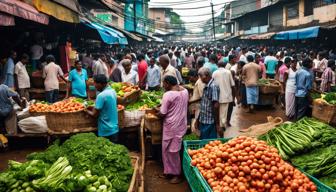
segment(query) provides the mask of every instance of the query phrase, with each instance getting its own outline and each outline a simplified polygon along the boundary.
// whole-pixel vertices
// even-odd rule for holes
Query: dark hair
[[[237,56],[232,54],[228,56],[228,60],[230,61],[235,58],[237,58],[235,57]]]
[[[304,67],[308,67],[306,68],[310,67],[310,66],[312,62],[312,60],[311,59],[306,57],[306,59],[305,57],[302,61],[302,66]]]
[[[291,62],[293,60],[289,57],[286,57],[284,61],[285,64],[287,64]]]
[[[209,59],[210,60],[214,61],[216,64],[218,61],[217,56],[214,54],[210,54]]]
[[[144,54],[139,54],[138,53],[137,58],[139,61],[146,59],[145,58]]]
[[[53,55],[50,55],[46,56],[46,61],[47,63],[54,62],[55,62],[55,57]]]
[[[178,84],[177,79],[173,76],[168,75],[164,77],[164,82],[165,82],[173,86],[177,85]]]
[[[102,74],[97,74],[99,75],[95,75],[94,78],[94,82],[104,84],[108,83],[107,82],[107,77],[106,76]]]
[[[25,53],[21,56],[21,60],[29,60],[29,58],[28,54],[25,54]]]
[[[203,56],[199,56],[197,60],[197,65],[199,68],[203,67],[203,66],[205,62],[205,60]]]
[[[254,57],[252,55],[248,55],[247,58],[248,63],[249,62],[253,62],[254,61]]]
[[[335,66],[335,60],[331,59],[329,59],[328,62],[328,67],[331,67]]]
[[[198,71],[195,69],[190,69],[188,73],[188,76],[193,77],[197,77],[198,75]]]
[[[222,60],[218,61],[218,64],[216,64],[220,67],[225,67],[227,64],[227,62],[225,62]]]
[[[239,65],[244,66],[246,63],[243,61],[239,61],[238,63]]]

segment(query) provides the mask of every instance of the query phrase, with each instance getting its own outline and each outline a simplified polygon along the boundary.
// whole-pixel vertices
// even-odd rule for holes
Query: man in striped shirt
[[[223,137],[223,131],[220,127],[219,122],[219,89],[218,84],[217,86],[212,78],[212,75],[210,69],[206,67],[202,67],[199,71],[199,76],[202,81],[205,85],[202,98],[201,97],[200,114],[198,120],[196,124],[196,128],[200,128],[199,129],[201,133],[201,139],[206,139],[217,138],[217,132],[220,137]]]

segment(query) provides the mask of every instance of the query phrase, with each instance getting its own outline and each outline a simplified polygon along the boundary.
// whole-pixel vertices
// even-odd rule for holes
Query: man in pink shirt
[[[146,83],[146,75],[148,66],[146,60],[145,61],[145,56],[142,54],[140,54],[137,56],[138,62],[139,60],[138,64],[138,68],[139,82],[139,86],[141,89],[145,89]]]

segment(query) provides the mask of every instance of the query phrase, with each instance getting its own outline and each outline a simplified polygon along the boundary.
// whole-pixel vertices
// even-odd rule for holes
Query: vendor
[[[166,91],[163,96],[162,100],[162,104],[158,115],[163,118],[163,127],[162,150],[162,157],[164,168],[164,177],[170,178],[170,184],[176,184],[182,182],[181,175],[181,166],[180,153],[182,142],[182,138],[187,130],[187,118],[188,96],[188,91],[181,86],[179,86],[177,80],[174,76],[166,75],[163,81],[163,85]]]
[[[18,94],[12,90],[7,86],[5,84],[1,84],[0,87],[0,123],[4,122],[4,126],[0,124],[0,127],[6,126],[5,127],[9,135],[11,132],[16,133],[16,130],[12,130],[16,128],[16,114],[14,108],[13,110],[13,105],[10,99],[11,98],[18,104],[23,108],[24,107],[24,103],[23,101],[24,99],[21,100]],[[0,131],[3,132],[1,129]]]
[[[108,85],[106,75],[101,74],[94,76],[94,82],[96,90],[100,92],[97,96],[96,100],[95,107],[89,108],[86,111],[89,115],[98,118],[98,136],[107,137],[111,142],[116,143],[118,142],[118,131],[119,133],[118,124],[118,119],[117,100],[117,96],[115,91]]]
[[[68,90],[67,97],[70,95],[75,97],[82,98],[87,98],[88,88],[88,77],[87,72],[86,70],[82,68],[82,65],[80,61],[75,61],[75,69],[71,70],[69,74],[68,83]]]
[[[122,82],[125,82],[130,83],[134,85],[137,85],[139,82],[139,78],[138,73],[134,70],[132,69],[132,65],[131,60],[127,59],[125,59],[121,61],[122,65],[124,69],[122,72]]]

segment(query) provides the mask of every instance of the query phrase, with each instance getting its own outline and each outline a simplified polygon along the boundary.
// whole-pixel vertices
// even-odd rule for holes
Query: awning
[[[47,25],[49,22],[49,18],[47,15],[40,13],[32,6],[26,3],[16,0],[1,0],[0,3],[0,11],[12,15],[36,22]]]
[[[128,44],[127,38],[120,32],[106,26],[102,25],[98,23],[92,22],[86,19],[82,18],[81,18],[80,22],[89,27],[97,30],[104,43],[109,44],[120,44],[124,45]]]
[[[65,7],[70,9],[75,12],[78,13],[80,12],[80,6],[78,2],[76,1],[78,0],[51,0]]]
[[[276,34],[274,33],[276,32],[268,32],[270,33],[255,34],[243,36],[240,37],[240,39],[244,39],[255,40],[260,40],[269,39]]]
[[[158,37],[153,36],[154,40],[154,41],[159,42],[164,42],[164,40]]]
[[[314,38],[318,37],[320,27],[318,26],[314,26],[316,27],[310,27],[301,29],[286,31],[280,32],[275,35],[274,39],[279,40],[292,40],[303,39]]]
[[[153,37],[146,35],[136,32],[134,32],[132,33],[139,37],[143,39],[151,40],[155,40]]]
[[[79,17],[77,13],[57,3],[53,2],[49,0],[32,0],[33,5],[40,11],[47,14],[52,16],[60,20],[72,23],[79,23]]]
[[[6,14],[0,13],[0,26],[14,26],[15,24],[15,22],[14,17]]]

